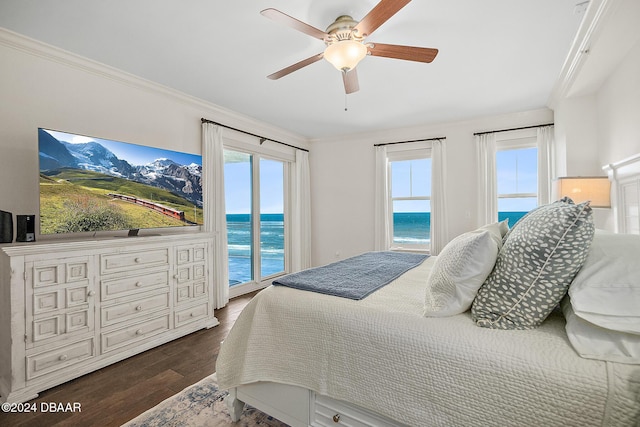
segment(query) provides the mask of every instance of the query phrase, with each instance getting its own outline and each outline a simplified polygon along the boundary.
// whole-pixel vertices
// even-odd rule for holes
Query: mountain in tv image
[[[202,169],[200,156],[94,138],[39,129],[40,191],[40,202],[41,234],[165,227],[202,224]],[[187,164],[183,164],[186,159],[192,160]],[[113,151],[122,153],[119,157]]]

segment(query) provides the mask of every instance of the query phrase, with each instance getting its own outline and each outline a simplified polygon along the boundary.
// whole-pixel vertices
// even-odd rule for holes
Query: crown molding
[[[563,66],[550,95],[547,105],[553,109],[557,106],[560,101],[568,96],[570,90],[588,57],[591,46],[597,39],[607,18],[619,3],[619,0],[591,0],[578,30]]]
[[[199,110],[196,123],[200,126],[200,118],[204,117],[224,124],[242,129],[271,138],[307,148],[309,139],[299,135],[209,102],[116,68],[28,37],[4,28],[0,27],[0,44],[22,52],[106,79],[140,90],[167,97],[173,100]]]

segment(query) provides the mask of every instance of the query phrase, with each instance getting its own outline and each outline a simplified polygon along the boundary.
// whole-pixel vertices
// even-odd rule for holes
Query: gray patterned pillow
[[[591,209],[587,202],[576,205],[568,197],[551,204],[538,207],[520,220],[510,231],[498,256],[494,269],[479,290],[472,306],[472,317],[478,326],[497,329],[530,329],[539,326],[557,305],[566,293],[571,282],[586,259],[594,234],[594,227]]]

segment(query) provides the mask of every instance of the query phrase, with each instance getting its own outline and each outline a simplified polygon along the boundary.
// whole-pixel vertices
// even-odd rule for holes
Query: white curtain
[[[386,146],[376,146],[375,173],[375,194],[374,198],[375,202],[374,221],[374,249],[377,251],[389,250],[392,241],[390,221],[389,190],[388,186],[389,184],[388,178],[389,170]]]
[[[310,176],[308,152],[301,150],[296,150],[295,166],[292,171],[291,184],[292,203],[291,204],[291,268],[293,272],[302,270],[311,267],[311,229]]]
[[[203,171],[203,180],[205,185],[204,206],[204,230],[214,233],[214,270],[213,274],[214,286],[214,307],[218,309],[223,307],[229,302],[228,252],[224,183],[224,151],[221,127],[205,121],[202,125],[203,151],[204,166]]]
[[[554,130],[553,126],[545,126],[537,128],[537,142],[538,164],[538,206],[550,203],[552,192],[552,175],[555,171],[554,158]]]
[[[478,179],[477,183],[478,211],[478,226],[480,226],[497,221],[498,216],[497,195],[496,158],[496,140],[495,133],[485,133],[487,134],[476,135],[475,140],[478,153]]]
[[[432,146],[431,208],[431,222],[430,253],[437,256],[448,242],[448,224],[446,210],[446,146],[442,140],[434,140]]]

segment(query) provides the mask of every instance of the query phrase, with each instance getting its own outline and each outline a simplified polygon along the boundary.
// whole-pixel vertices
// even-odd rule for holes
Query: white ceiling
[[[576,0],[414,0],[371,35],[367,41],[438,48],[440,52],[431,65],[377,57],[366,57],[358,67],[360,91],[345,97],[341,74],[325,61],[318,62],[276,81],[267,80],[268,74],[323,51],[323,42],[263,17],[259,10],[272,7],[323,30],[339,15],[348,14],[359,20],[377,4],[377,0],[109,0],[0,0],[0,26],[153,81],[309,138],[326,138],[358,133],[474,118],[541,108],[546,105],[584,13],[576,13]]]

